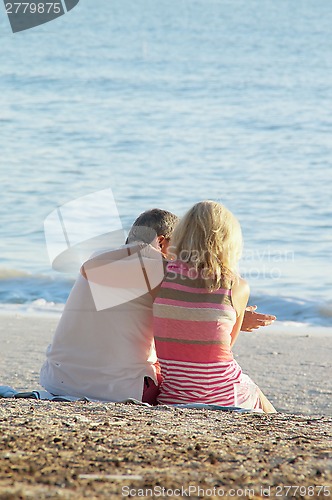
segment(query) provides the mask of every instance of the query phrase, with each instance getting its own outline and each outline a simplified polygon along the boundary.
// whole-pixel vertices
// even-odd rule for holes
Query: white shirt
[[[163,266],[161,254],[157,249],[149,245],[140,251],[140,265],[137,266],[138,258],[136,253],[128,257],[129,249],[135,248],[131,245],[127,245],[115,251],[104,252],[93,258],[84,265],[84,269],[91,268],[87,273],[89,281],[80,274],[67,300],[62,316],[55,332],[52,344],[48,346],[46,354],[47,358],[40,371],[40,383],[49,392],[59,395],[68,395],[106,401],[119,401],[129,398],[141,400],[145,375],[156,381],[154,364],[157,360],[154,345],[152,326],[152,309],[153,299],[146,287],[155,288],[163,279]],[[128,290],[127,298],[112,301],[112,297],[125,296]],[[142,262],[147,272],[142,275]],[[108,303],[103,299],[108,292]],[[103,284],[97,282],[103,276]],[[124,249],[127,253],[123,259]]]

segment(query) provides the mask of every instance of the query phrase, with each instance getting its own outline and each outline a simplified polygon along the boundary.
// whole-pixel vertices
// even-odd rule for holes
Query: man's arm
[[[89,274],[89,280],[93,281],[91,271],[95,270],[99,267],[114,263],[121,260],[126,259],[130,256],[137,253],[138,251],[142,249],[142,245],[136,244],[132,244],[131,246],[127,245],[121,248],[103,252],[91,257],[81,266],[80,270],[80,274],[86,279],[88,279],[87,274]],[[103,284],[103,281],[98,284]]]
[[[246,309],[241,327],[241,331],[250,332],[263,326],[267,326],[272,324],[276,320],[276,316],[272,315],[268,315],[260,313],[255,312],[258,306],[248,306]]]
[[[104,252],[91,258],[83,264],[80,270],[81,275],[91,284],[99,285],[111,288],[125,290],[134,290],[136,294],[140,289],[141,294],[149,292],[155,300],[159,290],[160,286],[165,274],[167,261],[163,257],[160,251],[150,245],[137,243],[139,244],[126,245],[124,248]]]

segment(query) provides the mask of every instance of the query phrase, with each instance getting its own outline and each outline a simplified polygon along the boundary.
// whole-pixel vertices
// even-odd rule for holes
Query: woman
[[[175,259],[169,262],[166,275],[153,307],[154,317],[154,332],[157,354],[161,367],[162,382],[157,402],[167,404],[192,403],[213,404],[263,410],[268,413],[276,412],[274,407],[234,360],[232,349],[240,330],[249,295],[249,285],[237,274],[237,267],[242,249],[242,235],[240,226],[234,215],[221,204],[211,201],[204,201],[194,205],[177,225],[171,238],[169,257]]]

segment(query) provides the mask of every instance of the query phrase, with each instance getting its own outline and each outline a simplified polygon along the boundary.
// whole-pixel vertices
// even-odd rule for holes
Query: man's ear
[[[165,241],[165,237],[162,235],[158,236],[157,235],[157,239],[160,247],[162,250]]]
[[[157,241],[158,241],[161,253],[165,256],[167,255],[168,241],[165,237],[166,236],[161,235],[157,237]]]

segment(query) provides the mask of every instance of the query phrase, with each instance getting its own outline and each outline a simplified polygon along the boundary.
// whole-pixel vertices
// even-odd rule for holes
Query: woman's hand
[[[248,306],[245,310],[243,321],[241,327],[241,331],[250,332],[263,326],[267,326],[272,324],[276,320],[276,316],[256,312],[257,306]]]

